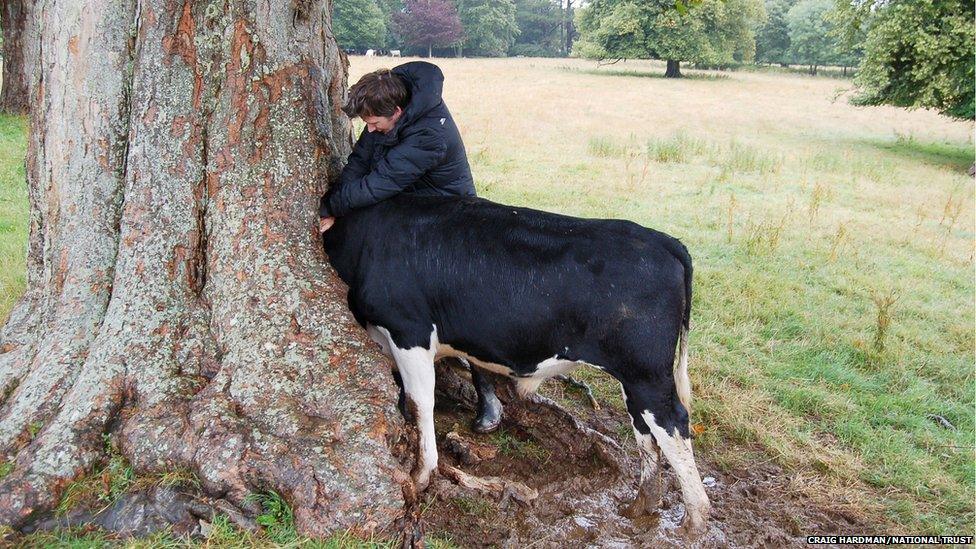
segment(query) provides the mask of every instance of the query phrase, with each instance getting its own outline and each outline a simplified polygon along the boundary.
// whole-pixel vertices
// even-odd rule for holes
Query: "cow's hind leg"
[[[472,382],[476,390],[478,401],[478,408],[476,417],[472,424],[472,430],[479,433],[489,433],[495,431],[501,423],[503,406],[496,395],[493,382],[477,368],[469,364],[467,360],[461,359],[469,367],[472,377]]]
[[[705,528],[710,509],[710,504],[694,459],[690,438],[688,413],[678,397],[674,384],[655,385],[649,382],[642,382],[624,383],[624,390],[628,411],[631,415],[639,448],[645,448],[641,455],[646,470],[652,469],[654,459],[645,460],[645,454],[653,457],[655,444],[670,464],[678,478],[685,507],[685,517],[682,526],[691,534],[701,533]]]
[[[429,482],[430,474],[437,466],[438,457],[433,416],[435,383],[434,350],[421,347],[406,349],[397,348],[391,341],[391,350],[402,380],[403,387],[407,398],[407,407],[416,419],[419,435],[419,456],[412,475],[418,491],[423,490]]]
[[[662,494],[660,460],[660,450],[653,437],[649,432],[643,433],[637,428],[637,422],[632,417],[632,424],[641,465],[637,497],[627,510],[627,515],[633,518],[650,515],[657,515],[662,501]],[[626,391],[621,387],[625,402],[627,401]]]

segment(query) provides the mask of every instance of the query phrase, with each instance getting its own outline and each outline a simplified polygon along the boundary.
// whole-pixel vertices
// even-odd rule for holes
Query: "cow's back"
[[[676,239],[627,221],[582,219],[504,205],[477,198],[400,196],[343,217],[327,235],[326,247],[333,265],[350,286],[350,305],[360,321],[385,326],[409,324],[398,335],[405,346],[427,345],[432,324],[438,327],[440,341],[479,357],[519,370],[558,354],[568,359],[592,362],[599,358],[601,344],[613,330],[623,330],[664,317],[680,319],[685,294],[683,261],[673,251],[685,249]],[[566,342],[590,342],[573,350]]]

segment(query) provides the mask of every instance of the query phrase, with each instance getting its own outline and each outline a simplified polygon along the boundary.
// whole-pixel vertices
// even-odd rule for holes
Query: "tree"
[[[748,61],[754,51],[754,28],[764,17],[763,5],[757,0],[702,0],[689,7],[676,8],[673,0],[653,0],[642,2],[631,0],[596,0],[579,12],[577,24],[581,36],[574,51],[580,56],[601,59],[652,58],[667,60],[667,77],[680,77],[680,61],[688,61],[701,64],[719,65],[733,62],[736,56]]]
[[[464,30],[464,38],[458,46],[466,48],[477,55],[496,57],[505,55],[519,33],[516,18],[517,8],[512,0],[458,0],[457,5],[458,14]]]
[[[976,98],[973,44],[976,39],[973,22],[973,15],[976,4],[973,0],[900,0],[851,2],[840,0],[836,5],[839,20],[847,24],[839,33],[848,38],[847,43],[857,41],[858,34],[863,36],[863,55],[855,81],[858,91],[853,102],[864,105],[890,105],[908,108],[931,108],[951,117],[973,120]]]
[[[0,0],[0,28],[2,28],[3,83],[0,92],[0,111],[12,113],[22,114],[27,112],[29,104],[27,92],[27,82],[23,41],[29,0]]]
[[[387,33],[386,17],[374,0],[335,0],[333,6],[333,29],[336,39],[341,47],[363,50],[385,46]]]
[[[404,10],[404,5],[403,0],[375,0],[378,6],[383,13],[386,26],[386,36],[384,44],[386,49],[395,49],[401,46],[393,22],[394,16]]]
[[[832,6],[832,0],[802,0],[790,9],[786,17],[789,29],[790,43],[790,52],[796,62],[809,65],[811,74],[816,75],[818,67],[826,64],[836,57],[837,51],[835,42],[831,34],[831,27],[826,17]]]
[[[786,16],[793,4],[792,0],[766,0],[765,7],[767,15],[767,20],[760,28],[756,35],[756,61],[763,63],[775,63],[785,66],[790,63],[790,47],[789,28],[787,23]]]
[[[397,33],[406,44],[413,47],[427,47],[428,57],[432,57],[432,47],[444,47],[454,45],[463,38],[463,29],[456,10],[449,0],[406,0],[404,11],[394,15],[394,23]]]
[[[558,55],[562,48],[559,32],[562,22],[563,13],[555,3],[550,0],[516,0],[516,21],[519,31],[514,44],[509,50],[509,55],[520,55],[548,57]]]
[[[405,509],[401,480],[408,475],[393,447],[404,439],[393,387],[386,362],[374,352],[344,306],[344,287],[327,266],[315,226],[318,199],[350,150],[350,123],[338,107],[346,87],[345,67],[320,1],[203,4],[128,0],[37,3],[26,22],[26,35],[38,38],[25,49],[39,56],[27,86],[33,101],[26,168],[30,202],[27,290],[0,331],[0,454],[14,469],[0,481],[0,525],[18,526],[56,503],[63,487],[105,459],[103,437],[110,437],[138,473],[184,469],[197,473],[207,493],[247,508],[249,491],[276,490],[292,504],[300,532],[318,535],[344,528],[383,529]]]

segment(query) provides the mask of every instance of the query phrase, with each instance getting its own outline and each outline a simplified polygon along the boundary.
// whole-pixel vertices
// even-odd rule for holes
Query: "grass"
[[[489,439],[492,444],[496,446],[500,454],[517,459],[526,459],[542,463],[546,462],[550,456],[550,452],[531,439],[527,440],[523,440],[513,433],[503,429],[492,434]]]
[[[663,67],[659,70],[624,70],[609,68],[615,65],[606,65],[592,69],[583,69],[571,67],[564,67],[563,70],[573,73],[618,77],[655,78],[665,78],[665,72]],[[730,77],[720,73],[691,70],[687,67],[682,67],[682,78],[694,80],[722,80],[727,79]]]
[[[479,193],[493,200],[579,216],[625,218],[676,235],[687,244],[696,262],[690,369],[695,390],[694,422],[702,427],[695,455],[731,472],[764,461],[781,466],[793,492],[880,525],[877,530],[940,534],[971,532],[974,521],[974,280],[974,190],[965,170],[973,161],[972,123],[950,121],[931,112],[849,106],[842,97],[850,82],[834,78],[745,71],[721,73],[724,78],[671,80],[608,74],[585,61],[527,59],[489,60],[440,59],[446,77],[444,93],[464,137]],[[23,261],[27,210],[22,167],[24,128],[21,118],[0,118],[0,225],[15,228],[0,233],[3,316],[23,289]],[[618,385],[591,368],[573,374],[591,385],[599,401],[621,407]],[[350,82],[390,61],[352,57]],[[657,63],[629,62],[616,65],[613,71],[664,72]],[[517,437],[496,441],[510,452],[520,451]],[[947,428],[931,417],[944,417],[954,428]]]
[[[26,122],[23,117],[0,114],[0,319],[5,318],[17,299],[23,294],[26,282],[25,252],[28,230],[28,203],[25,179],[24,159],[26,150]]]

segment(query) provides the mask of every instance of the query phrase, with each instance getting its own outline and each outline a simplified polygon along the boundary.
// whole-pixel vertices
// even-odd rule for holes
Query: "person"
[[[360,117],[366,124],[338,180],[320,200],[320,232],[328,231],[337,218],[355,209],[369,206],[402,193],[428,195],[475,196],[476,192],[462,139],[448,108],[442,99],[444,75],[435,64],[417,61],[404,64],[391,69],[381,69],[364,75],[349,91],[349,98],[342,110],[350,117]],[[491,382],[475,368],[469,366],[478,397],[478,413],[471,428],[477,432],[491,432],[500,425],[502,409]],[[400,408],[407,416],[401,377],[393,372],[400,389]]]

